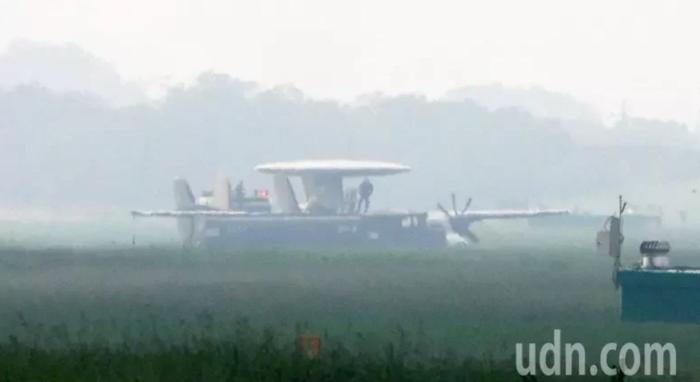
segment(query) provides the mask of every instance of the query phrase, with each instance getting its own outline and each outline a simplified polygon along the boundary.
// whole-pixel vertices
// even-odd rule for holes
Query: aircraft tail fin
[[[181,210],[186,210],[195,207],[195,199],[190,187],[187,181],[180,178],[174,180],[173,186],[176,209]]]
[[[216,182],[214,186],[212,197],[212,201],[211,206],[217,209],[223,210],[227,210],[231,209],[231,186],[228,177],[219,177]]]
[[[302,213],[300,208],[290,181],[288,177],[280,174],[274,176],[273,180],[275,195],[277,199],[277,203],[282,212],[295,214]]]

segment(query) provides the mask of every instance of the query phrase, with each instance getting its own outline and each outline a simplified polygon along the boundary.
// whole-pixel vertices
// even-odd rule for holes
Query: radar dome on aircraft
[[[273,162],[259,165],[255,167],[256,171],[269,174],[300,175],[315,174],[330,174],[342,177],[376,176],[397,174],[410,171],[410,167],[405,165],[395,163],[376,161],[334,160],[303,160],[299,161]]]
[[[376,161],[336,160],[308,160],[276,162],[261,164],[255,167],[255,171],[273,175],[274,177],[275,191],[284,212],[293,213],[299,210],[297,199],[287,177],[300,177],[307,197],[306,210],[313,213],[337,213],[343,209],[345,204],[343,188],[343,179],[350,177],[361,177],[391,175],[409,171],[410,167],[400,164]]]

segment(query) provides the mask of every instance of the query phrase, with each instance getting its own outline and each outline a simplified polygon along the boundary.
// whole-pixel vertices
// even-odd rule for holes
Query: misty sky
[[[293,84],[312,97],[351,100],[357,95],[378,91],[390,94],[417,92],[440,98],[448,89],[466,85],[497,82],[513,86],[535,85],[571,94],[598,107],[605,114],[618,112],[624,99],[629,113],[647,117],[681,120],[695,127],[700,119],[700,58],[695,39],[700,33],[700,3],[693,1],[562,1],[552,0],[506,1],[343,1],[313,0],[306,1],[154,0],[145,1],[47,0],[0,0],[0,51],[17,39],[56,43],[72,42],[113,64],[125,79],[141,84],[152,93],[169,85],[191,81],[202,71],[213,70],[266,85]]]

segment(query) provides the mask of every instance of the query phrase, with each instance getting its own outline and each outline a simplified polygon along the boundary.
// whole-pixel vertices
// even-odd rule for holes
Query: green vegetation
[[[353,353],[341,344],[329,340],[321,357],[313,359],[302,353],[291,343],[280,344],[271,332],[266,331],[261,335],[250,340],[222,341],[195,340],[189,345],[165,345],[161,339],[153,339],[148,350],[135,350],[127,343],[114,347],[91,345],[70,345],[56,349],[48,350],[14,342],[0,347],[0,369],[4,370],[6,379],[41,380],[51,379],[56,380],[156,380],[167,381],[184,380],[199,381],[203,380],[334,381],[410,381],[519,380],[512,370],[512,360],[461,360],[454,357],[424,357],[410,348],[401,348],[389,343],[381,354]]]
[[[377,253],[187,252],[174,248],[144,249],[61,249],[29,250],[13,248],[0,249],[0,378],[36,380],[335,380],[518,380],[513,361],[515,342],[551,342],[553,329],[562,329],[563,342],[581,342],[594,353],[606,342],[672,342],[677,347],[680,377],[700,372],[699,332],[696,326],[653,323],[626,323],[619,321],[619,297],[610,280],[610,259],[573,247],[547,251],[521,246],[497,249],[471,249],[464,251]],[[309,359],[296,351],[295,340],[300,333],[320,335],[323,348],[319,359]],[[677,261],[692,260],[692,253],[675,249]]]

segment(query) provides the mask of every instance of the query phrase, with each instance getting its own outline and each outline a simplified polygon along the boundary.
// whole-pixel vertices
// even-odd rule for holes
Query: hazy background
[[[50,212],[66,216],[107,209],[119,213],[133,207],[171,207],[170,182],[176,176],[188,177],[197,191],[208,188],[218,173],[245,180],[249,188],[268,187],[268,179],[254,174],[251,167],[262,161],[340,157],[397,161],[413,166],[413,173],[377,181],[377,207],[429,209],[453,191],[475,197],[474,207],[561,207],[610,212],[620,192],[638,206],[661,205],[669,217],[700,206],[695,193],[700,159],[696,129],[700,107],[700,56],[693,49],[693,39],[700,31],[694,17],[700,9],[692,2],[555,2],[383,2],[263,1],[254,3],[163,1],[138,2],[28,1],[0,1],[0,210],[7,216],[41,217]]]
[[[151,337],[166,345],[199,334],[202,339],[234,344],[246,316],[258,331],[267,325],[291,336],[300,322],[309,333],[326,333],[357,350],[381,348],[407,330],[429,357],[453,350],[485,361],[512,356],[515,342],[550,341],[553,328],[562,328],[567,342],[582,342],[596,350],[605,342],[672,342],[679,348],[679,372],[697,372],[699,333],[694,326],[621,323],[619,297],[610,281],[612,258],[593,253],[598,224],[559,226],[497,221],[474,226],[482,244],[467,249],[397,253],[223,251],[182,250],[173,220],[130,220],[129,209],[173,208],[171,181],[178,175],[190,180],[196,193],[211,187],[218,174],[245,181],[248,189],[269,187],[269,179],[253,172],[254,165],[264,161],[321,158],[377,159],[411,165],[413,172],[376,180],[373,208],[430,209],[454,192],[475,197],[471,208],[566,208],[612,214],[620,193],[641,213],[663,207],[665,230],[653,225],[643,232],[626,219],[623,265],[638,261],[638,242],[658,238],[672,242],[674,265],[698,265],[700,212],[700,56],[698,49],[700,3],[689,1],[439,1],[192,1],[0,0],[0,354],[17,353],[15,340],[35,346],[67,345],[80,352],[78,364],[58,352],[61,361],[30,365],[38,373],[60,364],[77,371],[102,365],[89,356],[91,338],[123,343],[126,354]],[[688,222],[680,229],[679,211],[688,211]],[[233,357],[217,351],[226,366]]]

